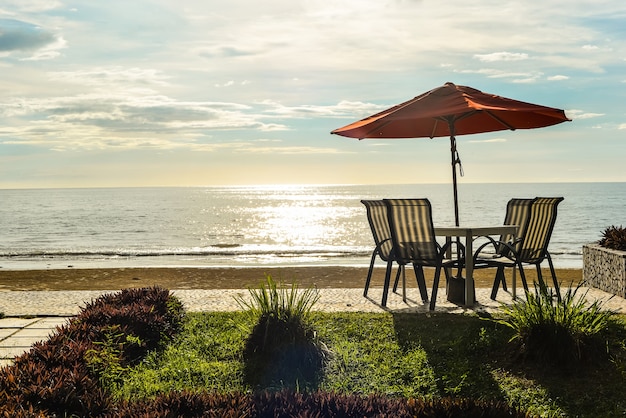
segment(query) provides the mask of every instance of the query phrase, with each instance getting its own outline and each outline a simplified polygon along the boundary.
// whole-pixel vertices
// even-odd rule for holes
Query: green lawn
[[[514,345],[508,342],[512,335],[511,329],[484,318],[454,314],[429,314],[311,313],[311,319],[320,339],[328,348],[331,354],[321,380],[313,384],[305,382],[284,382],[286,386],[302,390],[318,389],[348,393],[381,393],[395,396],[431,398],[453,396],[492,400],[502,400],[545,417],[613,417],[626,415],[626,317],[619,317],[620,326],[612,330],[607,345],[611,355],[609,359],[563,371],[548,367],[539,367],[520,358]],[[152,354],[139,366],[126,371],[116,393],[125,398],[138,398],[172,390],[249,391],[243,378],[242,352],[245,339],[254,325],[251,318],[242,312],[227,313],[188,313],[184,332],[163,350]]]

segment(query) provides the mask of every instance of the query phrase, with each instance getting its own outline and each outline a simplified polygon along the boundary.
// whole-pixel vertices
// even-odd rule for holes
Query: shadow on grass
[[[398,342],[403,350],[412,350],[421,345],[427,354],[429,363],[434,371],[440,396],[455,396],[479,399],[488,399],[503,400],[504,395],[491,373],[494,365],[485,359],[493,360],[492,354],[510,338],[510,333],[502,327],[477,317],[454,314],[437,314],[417,315],[409,313],[393,313],[394,328]]]
[[[244,368],[244,379],[251,387],[258,388],[285,387],[294,389],[311,388],[317,387],[323,375],[323,368],[326,353],[315,336],[315,330],[309,325],[298,319],[287,320],[278,320],[273,317],[262,317],[252,330],[246,341],[243,354]]]
[[[510,365],[509,370],[513,374],[536,382],[547,390],[551,398],[558,401],[559,406],[567,416],[590,417],[605,417],[626,416],[626,317],[621,324],[614,324],[603,338],[589,349],[594,350],[589,357],[566,367],[557,367],[553,365],[537,363],[529,360],[520,359]]]
[[[572,367],[567,370],[548,365],[541,365],[523,358],[519,353],[519,347],[509,341],[513,332],[505,326],[478,317],[453,314],[430,314],[425,316],[408,313],[395,313],[393,317],[395,331],[399,345],[405,350],[411,350],[420,345],[427,354],[429,363],[435,374],[438,389],[441,396],[454,396],[493,400],[504,400],[520,404],[536,412],[547,409],[563,413],[567,416],[623,416],[626,409],[626,327],[618,326],[611,330],[606,347],[610,352],[610,356]]]

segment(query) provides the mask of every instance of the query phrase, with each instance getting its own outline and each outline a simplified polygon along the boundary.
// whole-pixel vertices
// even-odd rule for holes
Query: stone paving
[[[0,365],[11,363],[13,358],[29,349],[34,342],[47,339],[56,327],[66,323],[68,318],[78,313],[85,304],[103,294],[116,291],[0,291],[0,311],[7,317],[0,319]],[[428,305],[421,302],[417,289],[407,289],[407,298],[404,302],[399,289],[398,293],[390,292],[387,307],[383,308],[380,304],[382,288],[371,288],[367,298],[362,295],[363,289],[320,289],[320,300],[315,306],[316,310],[326,311],[367,312],[428,312]],[[195,289],[193,290],[173,290],[174,295],[178,296],[188,311],[197,312],[241,310],[235,297],[249,298],[248,290],[205,290]],[[491,312],[499,308],[502,303],[511,303],[511,296],[502,290],[498,294],[498,301],[492,301],[489,297],[491,289],[479,288],[476,291],[477,304],[471,307],[462,306],[447,301],[445,290],[441,289],[437,297],[436,312],[462,313],[481,312]],[[586,294],[588,301],[601,300],[604,308],[626,315],[626,300],[595,289],[581,288],[578,294]],[[524,295],[523,290],[518,288],[517,295]]]

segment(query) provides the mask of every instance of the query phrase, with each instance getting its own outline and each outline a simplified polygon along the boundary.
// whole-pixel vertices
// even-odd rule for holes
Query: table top
[[[518,227],[517,225],[499,225],[497,226],[463,226],[441,227],[435,227],[435,234],[441,236],[474,236],[500,234],[516,234]]]

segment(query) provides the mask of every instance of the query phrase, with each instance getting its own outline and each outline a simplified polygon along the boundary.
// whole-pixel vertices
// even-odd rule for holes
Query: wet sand
[[[136,287],[159,286],[169,289],[243,289],[257,286],[265,280],[265,275],[269,273],[276,282],[291,283],[295,281],[302,288],[314,286],[321,288],[363,288],[368,269],[367,267],[318,266],[312,267],[296,267],[286,266],[274,268],[137,268],[65,269],[29,270],[0,270],[0,291],[67,290],[114,290]],[[567,285],[579,283],[582,279],[582,269],[557,269],[558,282]],[[476,287],[491,287],[496,269],[475,270]],[[385,269],[376,267],[371,283],[372,287],[382,287]],[[415,277],[412,271],[407,270],[407,285],[415,288]],[[537,277],[533,268],[525,269],[529,284]],[[433,271],[427,269],[426,275],[429,286]],[[543,275],[550,282],[549,271],[544,270]],[[445,286],[445,281],[442,277],[441,286]]]

